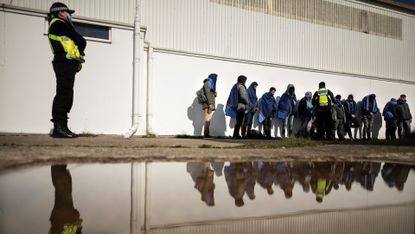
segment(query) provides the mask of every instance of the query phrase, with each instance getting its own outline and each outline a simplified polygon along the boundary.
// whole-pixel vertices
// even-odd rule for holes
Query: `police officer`
[[[324,82],[319,82],[319,90],[315,92],[312,99],[312,103],[315,108],[316,121],[317,125],[317,132],[319,140],[330,139],[328,140],[334,139],[334,135],[332,133],[332,127],[333,121],[332,114],[333,102],[334,98],[333,94],[330,90],[326,89]]]
[[[52,121],[54,124],[54,129],[51,137],[60,138],[74,138],[78,136],[69,129],[67,125],[68,115],[71,109],[73,102],[73,87],[76,73],[80,71],[83,61],[84,52],[86,45],[86,40],[76,31],[72,22],[72,15],[75,11],[69,9],[64,3],[56,2],[51,5],[49,13],[49,27],[48,36],[51,48],[54,55],[54,58],[52,62],[54,71],[56,76],[56,94],[53,101],[52,112]]]

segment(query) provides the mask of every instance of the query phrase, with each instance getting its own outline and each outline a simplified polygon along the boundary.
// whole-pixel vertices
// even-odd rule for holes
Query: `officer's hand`
[[[77,68],[77,72],[79,72],[82,68],[82,63],[79,63],[79,64]]]

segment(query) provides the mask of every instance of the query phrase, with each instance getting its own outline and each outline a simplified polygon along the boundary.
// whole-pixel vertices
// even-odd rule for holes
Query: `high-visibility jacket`
[[[331,100],[331,98],[329,94],[329,90],[325,88],[321,88],[317,91],[318,105],[321,106],[326,106],[333,105],[333,100]]]
[[[69,60],[77,60],[81,62],[85,61],[78,48],[78,47],[72,39],[66,36],[59,36],[49,33],[48,36],[50,40],[59,41],[62,46],[66,54],[66,58]],[[60,21],[65,22],[61,19],[57,18],[53,18],[50,23],[49,26],[49,30],[53,23],[55,23],[56,21]],[[51,46],[52,51],[55,55],[55,52],[52,45]]]

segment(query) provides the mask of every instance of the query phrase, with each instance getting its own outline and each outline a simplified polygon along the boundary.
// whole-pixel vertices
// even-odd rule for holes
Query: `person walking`
[[[204,96],[205,94],[206,100],[205,98],[206,101],[202,103],[202,108],[204,111],[204,137],[210,137],[210,125],[213,113],[215,110],[215,99],[217,95],[216,88],[217,74],[213,73],[211,73],[208,77],[208,78],[204,80],[203,91]]]
[[[396,106],[397,108],[397,101],[395,98],[391,98],[391,99],[385,106],[382,113],[382,116],[383,114],[386,125],[386,131],[385,136],[387,140],[394,140],[396,139],[397,119]]]
[[[398,100],[396,109],[398,122],[398,135],[401,140],[404,136],[409,136],[411,133],[411,128],[412,116],[409,107],[407,103],[406,96],[405,94],[402,94]]]
[[[363,139],[366,139],[366,136],[368,140],[372,139],[371,135],[371,131],[374,123],[374,119],[375,115],[378,111],[378,109],[376,100],[376,96],[375,94],[371,94],[369,95],[364,97],[362,101],[362,112],[363,126],[364,124],[363,131]]]
[[[315,92],[313,96],[312,103],[315,109],[316,116],[317,130],[318,139],[322,140],[326,139],[330,140],[334,138],[332,134],[332,121],[333,123],[332,114],[333,102],[334,98],[333,94],[330,90],[326,88],[325,82],[319,82],[319,90]]]
[[[86,47],[86,41],[75,29],[72,20],[72,15],[75,11],[69,9],[64,3],[56,2],[51,5],[48,16],[49,26],[48,35],[49,41],[54,57],[52,62],[54,71],[56,76],[56,94],[53,100],[52,113],[52,121],[54,125],[54,128],[51,136],[55,138],[74,138],[78,136],[69,129],[67,124],[68,120],[68,116],[73,104],[73,90],[75,79],[75,75],[81,70],[84,59],[84,51]]]
[[[295,88],[293,84],[289,84],[286,91],[282,94],[280,99],[278,103],[277,116],[282,122],[281,135],[282,138],[285,138],[286,134],[286,129],[288,133],[288,137],[292,135],[292,132],[294,120],[294,108],[297,102],[296,96],[295,93]]]
[[[250,86],[249,86],[247,90],[248,94],[249,104],[245,115],[244,118],[243,126],[242,137],[248,136],[249,138],[249,133],[252,127],[253,122],[253,118],[258,108],[257,107],[257,100],[258,100],[257,96],[256,91],[258,84],[257,82],[252,82]]]
[[[354,100],[354,96],[351,94],[349,94],[347,99],[344,102],[344,107],[345,111],[346,119],[345,129],[348,135],[351,140],[356,139],[356,135],[354,138],[352,135],[351,128],[353,127],[357,128],[360,127],[360,122],[358,118],[357,117],[357,105],[355,101]]]

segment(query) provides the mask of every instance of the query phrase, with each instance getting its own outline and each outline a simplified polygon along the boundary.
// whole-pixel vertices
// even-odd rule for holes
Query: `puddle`
[[[414,233],[415,207],[415,166],[401,164],[369,162],[274,162],[255,161],[242,163],[218,162],[182,162],[106,164],[76,164],[36,167],[0,172],[0,234],[29,233],[208,233],[374,233]]]

